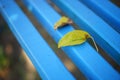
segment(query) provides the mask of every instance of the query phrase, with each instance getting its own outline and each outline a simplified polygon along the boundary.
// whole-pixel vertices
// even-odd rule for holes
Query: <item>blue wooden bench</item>
[[[50,0],[57,6],[70,18],[82,29],[90,33],[94,38],[97,44],[119,65],[120,65],[120,16],[120,8],[119,8],[109,0]],[[28,18],[22,10],[15,1],[16,0],[0,0],[0,12],[3,17],[9,26],[11,30],[26,53],[34,65],[43,80],[76,80],[76,79],[68,70],[64,65],[57,55],[55,53],[50,47],[41,35]],[[66,54],[74,63],[81,72],[85,75],[86,79],[91,80],[120,80],[120,73],[111,66],[88,42],[83,43],[85,44],[75,46],[63,47],[62,49]],[[61,38],[67,33],[73,30],[75,28],[70,25],[67,26],[59,29],[55,31],[53,27],[56,21],[60,19],[61,15],[55,11],[53,7],[49,4],[47,0],[23,0],[23,4],[27,7],[29,11],[33,13],[37,20],[41,23],[44,28],[57,44],[60,39]]]

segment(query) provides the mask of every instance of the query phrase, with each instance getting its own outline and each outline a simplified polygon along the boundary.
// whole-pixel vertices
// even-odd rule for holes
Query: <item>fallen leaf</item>
[[[60,27],[64,26],[68,24],[71,24],[72,22],[73,21],[68,18],[64,16],[60,18],[60,20],[55,23],[54,28],[55,30]]]
[[[58,48],[66,46],[70,46],[77,45],[84,43],[88,38],[91,38],[94,44],[97,51],[98,51],[97,45],[96,44],[93,38],[92,39],[92,35],[91,37],[90,34],[85,31],[81,30],[74,30],[70,32],[69,32],[63,36],[64,37],[60,39],[58,43]]]
[[[81,44],[86,41],[86,39],[91,37],[87,32],[80,30],[76,30],[72,31],[68,33],[65,35],[64,36],[59,42],[58,44],[58,48],[65,46],[69,46]]]

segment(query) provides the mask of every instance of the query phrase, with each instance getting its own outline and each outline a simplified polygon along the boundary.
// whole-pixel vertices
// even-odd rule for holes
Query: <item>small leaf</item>
[[[87,38],[91,38],[91,37],[87,32],[80,30],[75,30],[70,32],[65,35],[64,36],[59,42],[58,44],[58,48],[65,46],[69,46],[81,44],[85,42]]]
[[[54,27],[55,31],[58,27],[66,26],[65,25],[73,23],[71,22],[73,21],[68,18],[64,16],[60,18],[60,20],[55,23]]]

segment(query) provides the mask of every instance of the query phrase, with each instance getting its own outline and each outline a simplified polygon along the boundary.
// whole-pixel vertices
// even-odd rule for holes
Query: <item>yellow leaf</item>
[[[91,37],[87,32],[80,30],[75,30],[73,31],[72,31],[68,33],[65,35],[64,36],[59,42],[58,44],[58,48],[65,46],[69,46],[81,44],[86,41],[87,38],[91,38]]]
[[[55,31],[58,27],[66,26],[65,25],[73,23],[71,22],[73,21],[68,18],[64,16],[60,18],[60,20],[55,23],[54,27]]]
[[[66,35],[62,36],[64,37],[60,39],[58,43],[58,48],[66,46],[70,46],[77,45],[84,43],[88,38],[91,38],[94,44],[97,51],[98,51],[97,45],[96,44],[93,38],[92,39],[92,35],[91,37],[90,34],[84,31],[80,30],[74,30],[70,32],[69,31]]]

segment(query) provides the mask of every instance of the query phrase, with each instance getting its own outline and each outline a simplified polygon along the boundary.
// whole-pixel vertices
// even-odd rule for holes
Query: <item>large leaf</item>
[[[68,33],[65,35],[64,36],[62,39],[61,38],[58,44],[58,48],[65,46],[69,46],[81,44],[85,42],[87,38],[91,38],[91,37],[87,32],[80,30],[76,30],[72,31]]]
[[[64,26],[68,24],[71,24],[72,22],[73,21],[68,18],[64,16],[59,19],[61,20],[59,20],[55,23],[54,28],[55,30],[60,27]]]

